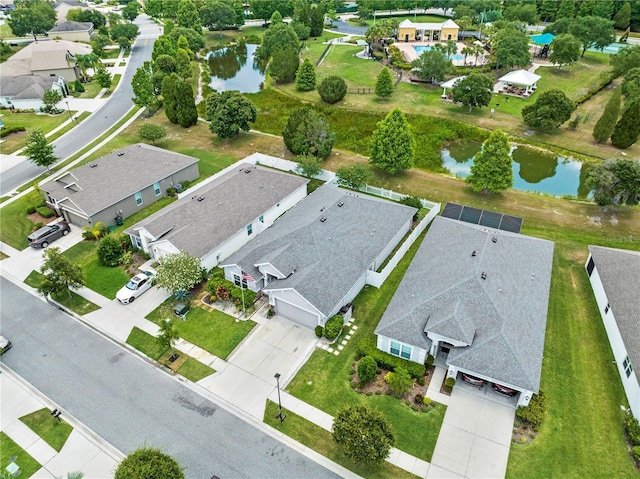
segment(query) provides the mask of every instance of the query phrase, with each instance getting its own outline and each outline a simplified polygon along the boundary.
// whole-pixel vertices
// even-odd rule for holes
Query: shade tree
[[[71,299],[71,289],[76,289],[81,288],[84,284],[84,278],[82,268],[77,264],[72,263],[70,259],[61,252],[60,248],[56,247],[52,247],[45,250],[42,257],[44,262],[40,268],[40,272],[43,276],[37,291],[46,296],[49,295],[54,295],[59,298],[66,293],[69,299]]]
[[[534,103],[523,108],[521,113],[524,121],[531,128],[543,130],[552,130],[558,127],[568,120],[575,109],[575,105],[573,101],[567,97],[565,93],[558,89],[551,89],[540,94]]]
[[[637,205],[640,201],[640,164],[637,160],[625,158],[626,159],[610,159],[592,166],[588,171],[587,176],[587,185],[593,192],[593,196],[596,203],[601,206],[620,205],[632,206]]]
[[[329,157],[335,140],[335,133],[329,130],[329,124],[325,117],[320,113],[310,107],[303,107],[293,109],[282,132],[283,140],[287,148],[293,153],[297,155],[310,155],[324,160]]]
[[[602,49],[615,41],[615,31],[613,28],[613,21],[595,16],[587,16],[585,17],[578,17],[571,25],[569,32],[580,41],[582,48],[582,57],[588,48],[595,48]]]
[[[22,151],[23,154],[26,155],[27,159],[40,167],[46,167],[48,172],[50,170],[50,166],[56,163],[58,160],[54,153],[53,146],[47,142],[45,135],[41,130],[36,129],[31,132],[27,138],[26,144]]]
[[[237,91],[216,92],[212,92],[207,98],[206,103],[206,119],[210,122],[209,127],[210,131],[216,134],[221,138],[231,138],[236,135],[241,131],[250,131],[250,123],[256,122],[257,116],[257,111],[253,103]]]
[[[447,57],[445,53],[436,49],[432,49],[425,51],[416,59],[411,64],[417,77],[423,81],[440,82],[444,80],[446,76],[453,68],[452,61]]]
[[[473,191],[487,194],[497,192],[511,188],[513,184],[513,173],[510,152],[510,146],[507,135],[501,130],[497,130],[492,132],[488,139],[484,141],[480,152],[475,155],[473,164],[471,167],[471,174],[466,178],[466,182],[470,184]]]
[[[158,260],[156,282],[157,286],[168,291],[173,295],[190,290],[200,283],[205,279],[206,272],[201,265],[201,260],[184,251],[178,253],[165,255]]]
[[[580,41],[571,34],[559,34],[552,42],[550,46],[551,52],[549,56],[550,61],[557,64],[560,69],[563,65],[574,64],[580,57]]]
[[[477,73],[472,73],[463,78],[458,80],[452,89],[452,98],[454,102],[457,102],[468,108],[470,113],[474,107],[479,107],[488,106],[493,96],[493,81],[489,76]]]
[[[56,20],[56,15],[52,3],[42,0],[28,0],[16,4],[16,8],[11,13],[8,24],[13,34],[20,37],[28,35],[32,35],[35,41],[37,39],[36,35],[43,35],[55,26]]]
[[[415,140],[405,115],[396,107],[382,120],[378,122],[372,136],[370,150],[370,163],[393,175],[401,171],[413,168],[415,149]]]

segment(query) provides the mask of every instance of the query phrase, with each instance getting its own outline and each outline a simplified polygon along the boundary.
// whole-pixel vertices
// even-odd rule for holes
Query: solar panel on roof
[[[444,217],[501,230],[517,233],[520,233],[523,221],[520,217],[484,210],[477,208],[451,203],[447,203],[444,208],[441,215]]]

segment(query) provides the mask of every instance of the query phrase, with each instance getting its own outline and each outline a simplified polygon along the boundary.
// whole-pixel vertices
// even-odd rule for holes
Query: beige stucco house
[[[94,33],[94,25],[90,22],[63,21],[65,22],[60,22],[53,28],[47,32],[48,36],[53,39],[58,39],[76,42],[84,42],[89,43],[91,35]]]
[[[449,40],[458,41],[459,26],[453,20],[449,19],[441,23],[414,23],[407,19],[401,22],[398,27],[398,41],[402,42],[417,41],[444,41]]]

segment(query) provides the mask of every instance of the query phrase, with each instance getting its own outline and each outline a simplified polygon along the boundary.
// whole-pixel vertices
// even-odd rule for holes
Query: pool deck
[[[396,46],[402,53],[409,64],[419,56],[413,47],[418,46],[432,46],[440,42],[434,41],[430,42],[420,41],[415,41],[411,42],[397,42],[392,45]],[[466,66],[481,65],[485,62],[485,57],[481,55],[477,58],[473,55],[468,55],[466,65]],[[465,64],[464,59],[456,59],[452,58],[453,65],[458,66],[464,66]],[[458,55],[466,45],[462,42],[456,42],[458,49]]]

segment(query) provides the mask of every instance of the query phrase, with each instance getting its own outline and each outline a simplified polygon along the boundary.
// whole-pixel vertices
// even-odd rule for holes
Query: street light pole
[[[71,113],[70,108],[68,103],[69,102],[65,100],[65,103],[67,107],[70,118],[71,121],[75,121],[75,119],[74,119],[72,114]]]
[[[283,415],[282,412],[281,398],[280,391],[279,378],[280,380],[280,373],[276,373],[274,376],[277,381],[278,400],[279,412],[275,417],[280,419],[281,424],[283,423],[287,415]]]

